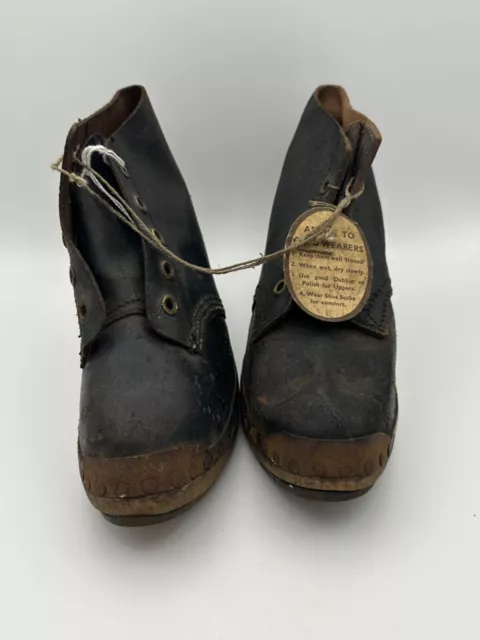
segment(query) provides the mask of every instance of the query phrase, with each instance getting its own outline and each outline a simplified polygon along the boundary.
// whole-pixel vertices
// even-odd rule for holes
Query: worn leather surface
[[[274,200],[267,240],[266,253],[283,248],[290,227],[298,216],[309,208],[309,201],[314,200],[335,204],[344,196],[346,184],[353,178],[353,193],[364,185],[364,192],[346,212],[362,229],[369,245],[373,263],[373,279],[370,297],[361,313],[349,321],[337,323],[322,322],[307,315],[296,306],[286,287],[280,295],[274,295],[275,284],[283,279],[283,264],[280,259],[264,265],[256,293],[248,345],[243,370],[243,390],[248,422],[267,433],[280,432],[316,439],[337,439],[362,437],[378,432],[392,434],[396,409],[395,366],[396,335],[391,298],[392,293],[385,252],[385,238],[382,211],[371,165],[381,140],[378,130],[365,116],[349,108],[348,98],[342,88],[327,88],[340,105],[338,113],[348,112],[348,119],[324,108],[321,99],[326,88],[317,90],[307,104],[288,151]]]
[[[173,263],[165,270],[165,258],[118,219],[94,196],[62,177],[60,193],[60,216],[64,240],[70,255],[72,280],[80,325],[83,370],[79,430],[79,444],[83,456],[128,456],[152,453],[185,444],[212,445],[236,419],[235,413],[237,390],[236,373],[222,305],[212,276],[199,274]],[[139,213],[147,226],[162,235],[168,247],[189,261],[208,267],[208,258],[188,191],[158,123],[145,90],[140,87],[130,87],[119,92],[107,106],[89,118],[72,127],[66,143],[63,165],[67,170],[82,171],[75,159],[85,145],[100,142],[120,155],[126,163],[128,172],[124,174],[115,163],[107,165],[95,155],[95,167]],[[161,303],[166,296],[178,306],[176,313],[168,314]]]

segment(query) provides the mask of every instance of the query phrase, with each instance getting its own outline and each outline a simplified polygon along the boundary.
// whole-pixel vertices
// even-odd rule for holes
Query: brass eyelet
[[[169,315],[173,315],[177,313],[178,309],[178,305],[174,298],[168,295],[167,295],[163,297],[162,302],[162,307],[165,312]]]
[[[160,233],[155,229],[151,229],[151,232],[153,236],[161,245],[165,245],[165,240],[162,234]]]
[[[175,274],[174,268],[172,266],[168,261],[163,261],[161,264],[162,271],[164,276],[168,279],[173,279]]]
[[[274,294],[276,295],[280,295],[285,290],[286,284],[285,280],[284,279],[280,279],[276,284],[273,290]]]
[[[146,211],[146,207],[144,203],[138,194],[135,194],[133,197],[134,201],[136,205],[140,210],[144,212]]]

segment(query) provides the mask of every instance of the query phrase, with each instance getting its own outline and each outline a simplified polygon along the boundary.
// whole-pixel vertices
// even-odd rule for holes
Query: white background
[[[353,638],[357,639],[479,638],[480,515],[479,334],[480,288],[480,127],[480,12],[477,0],[447,3],[431,0],[293,1],[69,0],[4,0],[0,4],[0,332],[2,340],[0,378],[0,514],[0,637],[8,639],[162,638],[208,640]],[[384,207],[399,338],[398,376],[400,416],[394,457],[375,489],[357,502],[324,505],[307,502],[279,490],[258,466],[241,435],[229,466],[212,492],[183,517],[156,527],[128,531],[106,523],[89,505],[77,474],[76,431],[80,375],[78,330],[57,213],[57,178],[48,167],[61,153],[69,125],[106,103],[117,88],[132,83],[146,84],[164,131],[192,193],[213,266],[251,257],[263,251],[271,203],[286,149],[308,98],[319,83],[343,83],[355,105],[377,123],[385,139],[374,164]],[[257,271],[218,278],[239,367],[243,356]]]

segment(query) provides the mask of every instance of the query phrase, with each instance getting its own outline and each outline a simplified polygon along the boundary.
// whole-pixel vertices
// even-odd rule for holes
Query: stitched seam
[[[224,308],[218,297],[214,296],[210,296],[202,300],[196,308],[193,315],[193,323],[188,342],[190,348],[194,350],[199,350],[203,347],[204,337],[205,323],[212,315],[220,312],[224,314]]]
[[[361,318],[353,320],[359,326],[369,329],[378,331],[382,335],[388,335],[388,330],[384,328],[388,307],[388,306],[392,291],[390,284],[390,280],[387,276],[375,293],[364,310],[367,313]],[[386,285],[388,286],[382,307],[382,313],[380,323],[377,323],[370,314],[370,311],[372,306],[382,293]]]
[[[386,307],[388,303],[389,296],[388,293],[391,295],[392,290],[390,286],[390,280],[387,276],[384,280],[381,285],[376,291],[370,298],[369,301],[364,309],[365,316],[364,320],[366,323],[379,328],[383,328],[384,321],[386,316]],[[386,286],[388,286],[388,290],[384,292],[387,294],[384,299],[381,318],[380,323],[377,323],[373,317],[371,316],[371,312],[374,305],[383,293]]]
[[[112,315],[123,308],[130,305],[134,303],[139,303],[143,305],[144,305],[144,300],[140,298],[133,298],[129,300],[120,304],[119,304],[112,309],[110,310],[109,315]]]
[[[203,324],[201,332],[198,332],[198,334],[191,334],[189,341],[189,345],[192,349],[195,348],[199,350],[203,348],[205,333],[205,325],[206,321],[215,315],[220,314],[224,315],[224,311],[223,306],[219,305],[217,306],[213,306],[209,308],[208,312],[204,314],[203,319]]]
[[[223,306],[218,302],[214,303],[213,301],[203,308],[201,312],[196,319],[190,335],[195,335],[198,337],[200,337],[202,326],[206,320],[213,311],[219,310],[223,310]]]
[[[205,312],[208,307],[214,305],[218,305],[222,306],[221,302],[217,296],[208,296],[202,299],[195,309],[192,317],[193,327],[194,331],[198,327],[198,323],[201,322],[201,317]]]
[[[124,317],[135,314],[140,313],[145,313],[145,304],[143,300],[139,299],[133,299],[130,301],[126,302],[119,305],[109,312],[106,318],[104,327]]]

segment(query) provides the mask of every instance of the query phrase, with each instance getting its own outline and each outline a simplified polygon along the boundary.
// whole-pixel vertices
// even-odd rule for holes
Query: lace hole
[[[165,245],[165,240],[162,234],[157,231],[156,229],[152,229],[151,232],[153,236],[161,245]]]
[[[78,314],[80,320],[84,320],[86,318],[87,314],[87,308],[85,304],[83,303],[82,303],[77,306]]]
[[[330,188],[330,184],[328,180],[324,180],[320,188],[320,192],[321,194],[325,194],[329,189]]]
[[[173,315],[178,312],[178,307],[177,303],[174,298],[168,295],[167,295],[163,297],[162,302],[162,307],[165,312],[169,315]]]
[[[72,267],[70,267],[69,270],[69,276],[72,286],[75,286],[76,282],[76,277],[74,271]]]
[[[174,277],[174,269],[170,263],[164,260],[161,264],[162,271],[164,276],[168,279],[173,279]]]
[[[134,197],[134,201],[136,205],[140,210],[144,212],[146,211],[146,207],[144,203],[138,194],[135,194]]]
[[[275,295],[279,295],[285,290],[286,284],[284,279],[280,279],[276,284],[273,290],[273,291]]]

